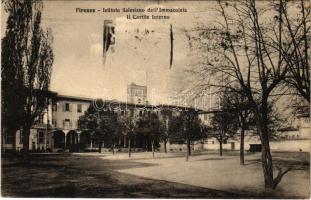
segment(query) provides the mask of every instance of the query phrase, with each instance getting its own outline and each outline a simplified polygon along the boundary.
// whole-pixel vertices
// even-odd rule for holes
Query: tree
[[[9,14],[7,21],[6,31],[5,36],[2,40],[2,99],[3,119],[2,123],[9,133],[15,135],[16,130],[22,128],[24,152],[26,156],[29,148],[29,141],[30,129],[34,123],[35,119],[43,112],[47,105],[48,90],[50,82],[53,61],[52,40],[51,30],[44,31],[41,27],[41,18],[43,5],[41,1],[37,0],[27,0],[22,1],[14,0],[5,2],[5,6],[6,10]]]
[[[170,136],[170,140],[174,142],[174,141],[180,143],[180,142],[184,143],[185,142],[187,147],[186,154],[186,160],[188,161],[190,155],[191,157],[191,144],[193,141],[201,139],[203,137],[205,137],[201,130],[201,122],[199,118],[198,119],[198,114],[196,110],[190,108],[187,110],[182,110],[179,115],[172,117],[172,119],[169,128]]]
[[[135,133],[137,125],[136,124],[136,120],[132,117],[126,116],[122,116],[124,117],[120,117],[119,121],[120,125],[120,129],[123,135],[127,136],[128,140],[128,151],[129,159],[131,156],[131,141],[133,138],[133,136]]]
[[[160,139],[161,133],[164,129],[165,125],[163,121],[160,120],[157,114],[153,112],[148,112],[150,113],[146,113],[138,120],[137,125],[141,132],[145,134],[147,137],[151,139],[152,158],[153,157],[154,159],[155,146],[156,142],[157,144]]]
[[[167,153],[167,143],[169,139],[170,136],[168,135],[170,134],[169,127],[170,121],[172,118],[172,111],[164,108],[164,109],[161,110],[161,113],[163,117],[162,120],[163,120],[162,123],[161,129],[160,140],[163,141],[164,147],[164,152]]]
[[[221,110],[218,112],[214,113],[214,114],[211,120],[211,125],[214,130],[215,131],[214,136],[218,141],[220,146],[220,155],[221,157],[223,153],[223,149],[222,144],[235,135],[238,128],[238,124],[239,124],[237,112],[233,109],[231,103],[228,101],[227,92],[222,92],[220,99],[220,104]]]
[[[279,12],[282,17],[284,28],[282,34],[287,38],[289,42],[286,46],[284,45],[279,46],[277,41],[270,45],[276,49],[281,48],[281,52],[284,59],[289,68],[289,72],[285,80],[289,87],[297,91],[299,95],[305,99],[309,105],[310,101],[310,66],[309,61],[310,57],[309,53],[310,33],[310,4],[305,1],[301,0],[302,1],[293,3],[285,1],[280,1],[279,3],[275,3],[275,7],[279,7]],[[293,17],[288,11],[297,10],[297,16]],[[290,47],[290,51],[286,50]]]
[[[118,138],[119,138],[121,133],[120,129],[121,125],[117,114],[112,110],[107,109],[102,107],[99,107],[104,109],[97,109],[92,104],[85,113],[84,115],[79,118],[79,128],[84,131],[89,131],[92,140],[93,140],[99,144],[99,151],[101,151],[101,147],[106,146],[111,148],[114,155],[115,142],[116,143]],[[99,104],[103,104],[103,100],[97,100],[96,103]]]
[[[283,34],[284,28],[284,15],[281,11],[283,6],[283,0],[279,0],[277,4],[272,5],[268,2],[259,2],[252,0],[251,1],[233,2],[229,2],[219,1],[216,10],[220,17],[215,20],[217,21],[206,28],[202,27],[197,30],[198,35],[195,37],[194,44],[197,40],[199,45],[192,45],[200,50],[205,59],[194,65],[199,68],[193,71],[202,79],[202,85],[218,88],[229,88],[246,96],[255,118],[258,132],[259,133],[262,146],[262,165],[264,177],[265,187],[275,189],[281,179],[273,177],[273,167],[269,141],[270,132],[268,126],[268,118],[269,102],[274,102],[276,96],[284,94],[284,91],[280,87],[285,79],[289,71],[289,66],[285,60],[284,53],[288,54],[289,59],[295,53],[293,40],[288,43]],[[229,84],[222,84],[223,79],[227,79]],[[277,177],[283,176],[283,172],[279,171]],[[235,85],[239,85],[240,91],[235,90]],[[270,16],[276,16],[273,20]],[[274,47],[268,44],[276,44]]]
[[[251,127],[251,126],[255,126],[255,123],[252,111],[249,104],[247,97],[240,92],[234,92],[240,90],[237,88],[233,91],[227,88],[225,93],[223,93],[223,102],[224,106],[228,113],[229,112],[233,112],[233,114],[231,113],[232,117],[236,117],[235,120],[229,120],[229,123],[233,122],[238,124],[237,125],[240,130],[240,164],[243,165],[245,161],[244,156],[244,141],[245,131]],[[236,128],[235,125],[234,128]]]
[[[116,113],[112,111],[108,111],[110,112],[105,112],[105,115],[101,118],[100,125],[99,123],[100,129],[104,134],[104,143],[105,141],[107,142],[107,146],[111,148],[114,155],[115,151],[115,146],[121,134],[120,127],[120,121],[118,116],[117,113]],[[102,146],[101,144],[100,147]]]

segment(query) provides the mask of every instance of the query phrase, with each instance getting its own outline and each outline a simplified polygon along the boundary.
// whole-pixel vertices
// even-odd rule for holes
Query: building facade
[[[73,151],[78,151],[82,147],[85,149],[99,149],[99,144],[93,141],[89,133],[79,130],[79,119],[88,109],[90,105],[94,103],[93,99],[89,98],[60,95],[55,94],[48,101],[48,105],[41,115],[37,117],[33,126],[30,131],[29,145],[27,148],[31,151],[62,151],[66,150]],[[189,108],[169,105],[149,105],[147,99],[147,86],[140,86],[132,83],[127,87],[128,102],[111,101],[105,100],[104,104],[120,116],[124,116],[132,118],[134,121],[139,119],[141,117],[152,112],[157,114],[160,119],[166,121],[167,125],[169,120],[161,110],[173,110],[172,115],[178,115],[180,110],[184,110]],[[22,130],[17,131],[15,137],[6,133],[6,131],[2,129],[2,147],[3,151],[12,150],[20,151],[23,147],[23,138]],[[298,127],[290,133],[296,137],[291,136],[290,139],[303,139],[308,140],[310,137],[310,124],[309,117],[301,116],[300,115]],[[209,114],[202,112],[203,113],[198,115],[201,121],[204,125],[209,125]],[[128,143],[128,139],[126,135],[121,135],[119,139],[118,146],[127,147]],[[134,142],[139,142],[141,140],[137,137]],[[283,133],[282,135],[287,135]]]
[[[82,147],[85,149],[97,149],[99,144],[97,144],[93,141],[89,134],[79,130],[79,117],[85,114],[90,105],[94,103],[93,99],[89,98],[60,95],[56,94],[50,99],[47,107],[44,111],[35,121],[34,125],[30,131],[30,140],[28,149],[31,151],[62,151],[65,149],[72,151],[76,151]],[[120,116],[132,117],[134,121],[148,113],[155,112],[162,120],[164,116],[161,111],[163,108],[170,109],[175,109],[174,113],[178,115],[178,109],[185,109],[180,107],[165,105],[156,106],[154,105],[148,105],[147,98],[147,87],[138,85],[133,83],[128,86],[128,102],[110,101],[107,100],[103,103],[111,110],[112,110]],[[22,129],[16,132],[15,138],[4,131],[2,142],[3,151],[10,150],[14,150],[19,151],[23,149],[22,136],[23,138]],[[119,140],[118,145],[120,146],[127,147],[128,140],[125,136]],[[140,141],[138,137],[136,141]]]

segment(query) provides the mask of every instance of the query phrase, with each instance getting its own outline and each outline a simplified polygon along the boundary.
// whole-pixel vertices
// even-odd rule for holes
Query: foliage
[[[198,117],[197,113],[193,110],[188,110],[190,111],[182,111],[179,115],[175,116],[172,117],[169,124],[169,134],[170,142],[173,143],[185,143],[187,140],[194,141],[201,139],[206,137],[202,131],[201,132],[201,128],[202,126],[201,121]]]
[[[150,138],[152,142],[159,142],[160,138],[161,135],[164,130],[165,125],[163,121],[161,121],[156,113],[152,112],[147,112],[149,113],[145,113],[137,122],[137,126],[138,132],[143,133],[146,138]]]
[[[95,141],[99,143],[105,141],[108,146],[110,146],[115,143],[119,136],[120,136],[122,128],[122,124],[121,124],[119,119],[117,113],[114,112],[110,110],[102,109],[98,110],[94,105],[91,105],[85,113],[84,115],[79,118],[79,129],[83,131],[87,131],[92,135],[93,135]]]
[[[9,15],[7,21],[5,35],[2,40],[1,65],[2,87],[2,124],[5,128],[10,129],[13,134],[16,129],[23,127],[24,140],[23,142],[25,147],[28,147],[30,130],[35,120],[43,111],[47,104],[48,90],[50,82],[53,61],[54,59],[52,48],[52,41],[51,30],[44,31],[41,27],[41,18],[43,6],[41,1],[37,0],[14,0],[10,1],[6,1],[4,6]],[[28,152],[28,148],[24,149]]]

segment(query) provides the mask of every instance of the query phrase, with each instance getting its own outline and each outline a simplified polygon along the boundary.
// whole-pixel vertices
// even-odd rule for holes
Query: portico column
[[[64,145],[66,149],[66,143],[67,135],[69,131],[70,130],[63,130],[63,131],[65,134],[64,141]]]

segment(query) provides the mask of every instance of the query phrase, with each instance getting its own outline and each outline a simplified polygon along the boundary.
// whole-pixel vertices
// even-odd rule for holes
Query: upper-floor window
[[[53,104],[52,107],[52,111],[57,111],[57,104]]]
[[[55,119],[52,119],[52,125],[56,127],[57,125],[57,123]]]
[[[38,122],[39,124],[43,124],[43,114],[41,114],[40,116],[39,114],[39,118]]]
[[[71,123],[70,119],[65,119],[63,122],[63,126],[66,130],[67,129],[71,128]]]
[[[65,103],[65,111],[70,111],[70,104],[69,103]]]
[[[82,104],[77,104],[77,112],[81,113],[82,111]]]

